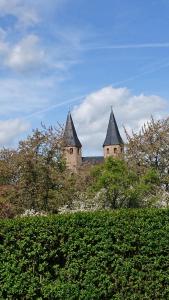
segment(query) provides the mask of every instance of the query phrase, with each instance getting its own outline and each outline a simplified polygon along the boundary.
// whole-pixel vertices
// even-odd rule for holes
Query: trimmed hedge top
[[[0,226],[0,299],[53,299],[74,300],[83,299],[87,300],[98,299],[126,299],[154,299],[169,299],[169,210],[155,209],[140,210],[121,210],[110,212],[78,213],[48,217],[35,217],[1,221]]]

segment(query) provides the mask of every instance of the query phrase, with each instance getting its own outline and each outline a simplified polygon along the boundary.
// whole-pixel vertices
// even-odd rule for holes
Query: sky
[[[19,140],[23,139],[36,128],[40,128],[42,123],[49,125],[65,124],[67,113],[71,110],[76,129],[83,148],[83,155],[100,155],[102,151],[102,145],[105,138],[110,112],[112,105],[122,136],[125,141],[124,126],[130,133],[133,128],[137,132],[141,127],[152,115],[157,119],[168,116],[169,108],[169,0],[61,0],[0,0],[0,147],[16,147]]]

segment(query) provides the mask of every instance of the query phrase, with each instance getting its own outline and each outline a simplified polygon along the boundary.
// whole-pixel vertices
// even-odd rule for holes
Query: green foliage
[[[103,165],[97,166],[93,169],[92,176],[93,174],[93,179],[92,188],[95,192],[104,189],[105,191],[105,206],[115,209],[115,208],[128,207],[138,207],[143,205],[142,201],[144,197],[150,193],[154,194],[158,185],[159,181],[159,177],[157,171],[152,169],[148,169],[145,174],[138,175],[134,170],[130,168],[124,160],[120,160],[109,157]]]
[[[18,160],[17,162],[19,170],[20,170],[18,178],[18,200],[20,197],[20,202],[23,201],[24,207],[30,208],[47,210],[50,206],[51,199],[53,194],[52,191],[58,190],[58,177],[60,173],[62,173],[65,168],[62,160],[60,151],[61,143],[61,136],[58,136],[58,132],[57,132],[52,128],[46,129],[45,126],[43,131],[35,130],[32,135],[33,136],[29,136],[26,140],[19,143],[18,154]]]
[[[141,172],[146,168],[153,168],[159,171],[160,177],[160,181],[162,190],[166,189],[166,191],[169,191],[169,131],[169,117],[165,118],[167,119],[154,120],[152,116],[149,122],[145,123],[142,128],[138,133],[132,132],[131,136],[126,130],[126,135],[128,143],[127,144],[126,159],[131,167],[135,168]]]
[[[133,299],[162,300],[169,299],[169,258],[168,254],[169,236],[169,210],[156,209],[140,210],[120,210],[109,212],[81,213],[49,217],[38,217],[0,221],[0,299],[53,299],[68,300],[82,299],[86,300],[103,299],[129,300]]]
[[[27,209],[45,210],[50,212],[54,210],[56,211],[60,203],[55,195],[60,189],[61,184],[62,186],[66,175],[65,172],[65,163],[62,158],[62,132],[52,127],[47,128],[43,125],[41,130],[37,129],[33,131],[32,135],[28,136],[26,140],[19,142],[19,147],[15,151],[6,149],[2,149],[0,152],[0,190],[6,188],[7,191],[5,197],[7,201],[16,207],[17,214]]]
[[[139,133],[131,136],[126,132],[128,142],[125,155],[125,160],[114,159],[110,157],[101,165],[95,167],[91,176],[91,165],[82,165],[77,174],[73,174],[66,167],[66,162],[63,156],[63,149],[64,145],[63,136],[63,129],[60,125],[57,129],[52,127],[46,128],[43,124],[41,129],[33,130],[32,134],[23,141],[20,141],[17,150],[4,149],[0,150],[0,198],[5,205],[6,209],[5,216],[12,215],[8,213],[8,207],[12,208],[16,215],[20,214],[27,210],[33,209],[37,211],[45,211],[48,213],[56,213],[60,208],[75,209],[79,206],[79,209],[98,209],[107,208],[111,209],[122,208],[128,208],[160,206],[168,206],[169,200],[168,196],[169,186],[169,145],[168,141],[169,119],[156,121],[152,118],[150,122],[146,124]]]
[[[0,197],[0,219],[9,218],[13,218],[15,215],[15,208],[8,202],[3,199],[5,198]]]
[[[16,170],[16,165],[17,151],[7,149],[3,149],[1,150],[0,151],[0,185],[7,185],[5,186],[12,184],[16,182],[16,178],[18,173]]]

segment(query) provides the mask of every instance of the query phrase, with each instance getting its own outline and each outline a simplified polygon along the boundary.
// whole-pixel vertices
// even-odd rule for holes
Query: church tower
[[[64,134],[64,155],[66,162],[67,165],[69,169],[76,172],[78,168],[82,163],[82,157],[81,150],[82,146],[78,138],[74,125],[71,114],[69,111],[67,118]]]
[[[104,158],[106,158],[110,156],[115,157],[117,157],[121,155],[124,151],[124,144],[120,134],[113,111],[112,109],[111,112],[108,127],[106,137],[103,146],[104,154]]]

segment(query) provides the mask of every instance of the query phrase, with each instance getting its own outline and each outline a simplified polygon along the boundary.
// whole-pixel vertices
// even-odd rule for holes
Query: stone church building
[[[64,134],[64,155],[68,168],[73,171],[77,171],[82,165],[87,164],[97,164],[102,163],[108,156],[116,157],[120,156],[124,151],[124,144],[120,134],[114,114],[112,110],[111,111],[110,118],[109,120],[106,137],[104,142],[103,145],[103,156],[99,156],[85,157],[82,156],[82,145],[77,135],[77,134],[72,118],[71,114],[69,111],[67,118]]]

